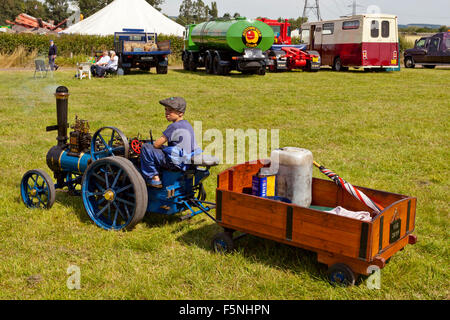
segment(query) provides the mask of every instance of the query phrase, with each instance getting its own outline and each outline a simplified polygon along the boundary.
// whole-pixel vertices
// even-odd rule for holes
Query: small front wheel
[[[21,181],[20,190],[21,188],[21,197],[25,205],[29,208],[50,209],[55,201],[56,193],[54,184],[51,178],[48,173],[42,170],[39,169],[35,170],[31,170],[25,173]]]
[[[229,234],[231,233],[224,232],[220,233],[219,233],[213,238],[212,243],[212,248],[216,253],[220,253],[224,254],[225,253],[229,253],[233,250],[234,246],[232,235]]]
[[[354,285],[356,281],[356,277],[354,273],[350,267],[345,264],[341,263],[338,263],[331,266],[328,271],[328,279],[331,284],[335,286],[352,286]]]

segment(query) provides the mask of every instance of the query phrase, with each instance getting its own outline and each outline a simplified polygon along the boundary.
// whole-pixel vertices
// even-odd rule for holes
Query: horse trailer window
[[[379,22],[376,20],[372,20],[371,25],[371,37],[374,38],[378,38],[379,36]]]
[[[334,23],[326,23],[323,25],[323,29],[322,34],[325,35],[330,35],[334,33]]]
[[[343,31],[344,30],[358,29],[360,25],[360,24],[359,20],[353,20],[351,21],[344,21],[342,27]]]
[[[381,31],[383,39],[384,38],[388,38],[390,34],[390,25],[389,21],[382,21]]]

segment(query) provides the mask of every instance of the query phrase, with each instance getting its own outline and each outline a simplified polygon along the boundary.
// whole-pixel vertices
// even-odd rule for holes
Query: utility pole
[[[309,13],[312,12],[313,12],[318,21],[321,21],[322,19],[320,14],[319,1],[320,0],[305,0],[305,3],[303,12],[302,16],[302,20],[305,21],[305,18],[307,18]]]

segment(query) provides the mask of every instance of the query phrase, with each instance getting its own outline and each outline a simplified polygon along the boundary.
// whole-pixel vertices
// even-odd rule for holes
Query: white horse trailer
[[[322,65],[331,66],[338,71],[345,70],[349,67],[365,68],[380,68],[378,69],[397,67],[399,58],[398,45],[398,27],[397,16],[385,14],[363,14],[343,18],[336,20],[313,22],[306,23],[302,25],[301,34],[303,42],[307,44],[309,50],[314,50],[320,53]]]

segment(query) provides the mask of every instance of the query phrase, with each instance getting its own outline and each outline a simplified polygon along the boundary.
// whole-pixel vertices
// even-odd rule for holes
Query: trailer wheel
[[[328,270],[328,279],[331,284],[335,286],[352,286],[354,285],[356,281],[356,277],[353,271],[352,271],[350,267],[345,264],[341,263],[339,263],[332,265]]]
[[[412,57],[405,57],[404,64],[406,69],[407,68],[414,68],[415,66],[414,61]]]
[[[54,183],[48,173],[40,169],[32,170],[25,173],[21,181],[20,187],[22,200],[28,208],[50,209],[54,203],[56,194]]]
[[[336,57],[333,64],[333,70],[337,71],[339,72],[343,70],[342,65],[342,63],[340,57]]]
[[[87,169],[84,174],[82,182],[82,197],[84,206],[88,215],[96,225],[106,230],[130,230],[139,222],[143,219],[147,208],[148,194],[145,183],[141,175],[130,161],[124,158],[118,157],[109,157],[93,162]]]
[[[228,253],[232,251],[234,247],[232,236],[227,232],[221,232],[223,233],[219,233],[213,238],[212,243],[212,249],[217,253],[221,253],[223,254]]]

